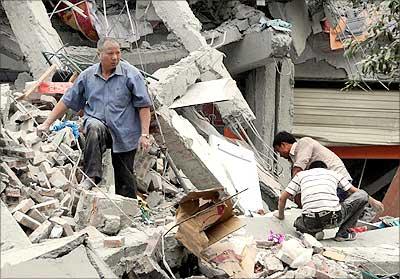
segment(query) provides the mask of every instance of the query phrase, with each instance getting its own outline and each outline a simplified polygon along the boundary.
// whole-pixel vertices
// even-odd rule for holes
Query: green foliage
[[[400,17],[400,0],[387,0],[377,7],[376,13],[380,16],[372,16],[373,21],[368,30],[368,39],[362,43],[358,42],[354,39],[345,41],[345,53],[348,57],[361,56],[361,61],[357,63],[360,70],[359,76],[354,80],[347,82],[345,89],[360,85],[359,81],[366,77],[372,78],[389,82],[396,81],[400,81],[400,31],[399,27]],[[380,10],[383,4],[384,10]]]

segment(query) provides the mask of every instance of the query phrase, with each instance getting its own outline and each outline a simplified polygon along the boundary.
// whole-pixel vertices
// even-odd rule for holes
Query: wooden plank
[[[24,99],[26,98],[35,91],[42,81],[44,81],[49,77],[53,75],[57,69],[57,65],[56,64],[52,64],[46,71],[46,72],[41,75],[35,84],[26,91],[25,91],[24,95],[21,96],[17,98],[17,100]]]

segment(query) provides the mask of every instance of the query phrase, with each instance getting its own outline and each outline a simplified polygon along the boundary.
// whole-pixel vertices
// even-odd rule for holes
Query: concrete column
[[[22,0],[20,1],[3,1],[1,2],[6,13],[12,29],[15,35],[21,50],[27,61],[31,72],[35,78],[37,78],[44,73],[48,66],[41,52],[44,51],[54,52],[61,48],[63,44],[58,34],[51,24],[44,5],[42,1],[34,1]]]
[[[293,124],[293,98],[294,67],[290,59],[269,59],[265,66],[257,68],[249,73],[246,83],[247,101],[257,117],[254,123],[264,142],[272,148],[273,139],[276,133],[282,130],[291,131]],[[286,160],[278,159],[284,171],[283,176],[279,181],[282,185],[286,185],[290,179],[290,165]],[[269,150],[265,148],[261,141],[253,135],[253,141],[257,149],[263,153],[268,154]]]
[[[255,85],[255,112],[256,116],[255,125],[258,131],[266,144],[272,146],[272,143],[275,131],[275,116],[276,72],[275,66],[273,61],[269,61],[264,67],[260,67],[255,70],[256,74]],[[256,140],[255,143],[257,148],[263,153],[268,155],[268,150],[265,148],[260,140]]]
[[[284,58],[282,59],[276,60],[277,66],[277,78],[276,89],[276,102],[275,123],[276,127],[275,130],[275,134],[280,131],[285,130],[291,132],[293,127],[294,105],[294,66],[289,58]],[[291,178],[291,166],[289,162],[285,159],[279,158],[280,165],[283,167],[283,176],[278,180],[283,186],[287,185]]]

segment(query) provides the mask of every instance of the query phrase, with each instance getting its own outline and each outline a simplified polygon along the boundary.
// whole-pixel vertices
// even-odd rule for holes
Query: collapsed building
[[[292,208],[290,216],[282,225],[269,214],[276,209],[279,194],[290,179],[288,163],[277,157],[270,146],[277,131],[288,130],[299,136],[308,135],[332,145],[332,149],[343,153],[343,158],[372,159],[390,159],[386,173],[370,179],[364,186],[372,191],[386,190],[386,215],[398,217],[399,143],[399,93],[390,91],[386,94],[357,92],[349,96],[334,89],[322,90],[321,82],[340,82],[357,72],[356,66],[343,57],[343,48],[332,52],[328,23],[335,26],[339,17],[351,10],[347,2],[340,6],[332,1],[167,1],[92,1],[3,1],[1,12],[0,68],[6,68],[4,80],[12,83],[1,86],[1,160],[2,224],[2,270],[4,277],[25,277],[24,270],[36,265],[32,277],[44,276],[41,270],[58,263],[58,277],[162,278],[200,276],[210,278],[243,277],[300,278],[326,276],[330,278],[361,277],[360,265],[377,274],[398,273],[398,230],[395,219],[388,218],[381,222],[392,228],[379,230],[372,218],[365,217],[370,230],[356,247],[342,247],[328,241],[321,243],[307,236],[302,241],[294,237],[293,221],[301,212]],[[96,61],[95,40],[110,35],[120,40],[124,59],[141,70],[148,80],[148,90],[154,102],[154,146],[165,151],[154,154],[141,154],[136,158],[135,169],[142,198],[135,200],[112,194],[113,179],[108,154],[105,159],[106,176],[102,187],[94,191],[79,190],[75,186],[80,179],[81,148],[72,127],[55,131],[44,141],[34,131],[35,124],[43,122],[58,97],[70,86],[71,76]],[[202,223],[220,202],[226,207],[224,214],[206,226]],[[359,104],[358,122],[354,121],[355,102],[366,99],[366,93],[370,99],[366,104]],[[348,144],[364,144],[356,155],[345,150]],[[295,80],[301,84],[313,80],[315,89],[295,87]],[[361,127],[365,128],[357,135],[354,131],[351,137],[339,136]],[[371,113],[382,116],[375,122],[366,116]],[[274,236],[288,234],[285,242],[277,241]],[[71,265],[82,267],[77,273],[70,273]],[[334,110],[341,111],[342,118],[333,118]],[[53,75],[63,82],[59,83],[48,80]],[[383,144],[389,151],[376,153]],[[199,200],[209,201],[200,210]],[[361,157],[360,153],[372,153],[371,157]],[[347,104],[340,104],[340,99],[348,99]],[[370,106],[379,102],[379,110]],[[326,106],[337,105],[326,112]]]

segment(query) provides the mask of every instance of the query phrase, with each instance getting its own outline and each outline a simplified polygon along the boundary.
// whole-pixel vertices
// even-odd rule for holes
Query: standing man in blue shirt
[[[102,163],[102,157],[107,148],[112,148],[112,162],[114,170],[116,194],[122,195],[127,197],[136,198],[136,183],[133,176],[133,167],[134,159],[137,148],[149,149],[149,128],[151,115],[150,111],[151,101],[146,88],[144,78],[135,67],[125,62],[120,61],[121,57],[121,52],[119,43],[111,38],[104,38],[99,40],[97,45],[100,62],[93,65],[81,73],[71,89],[66,92],[63,97],[54,108],[44,123],[38,126],[38,131],[46,131],[56,119],[62,117],[69,108],[77,112],[83,109],[84,113],[84,133],[86,137],[86,142],[84,154],[84,172],[96,183],[100,182],[103,174]],[[86,189],[91,189],[94,185],[88,178],[79,185]]]

